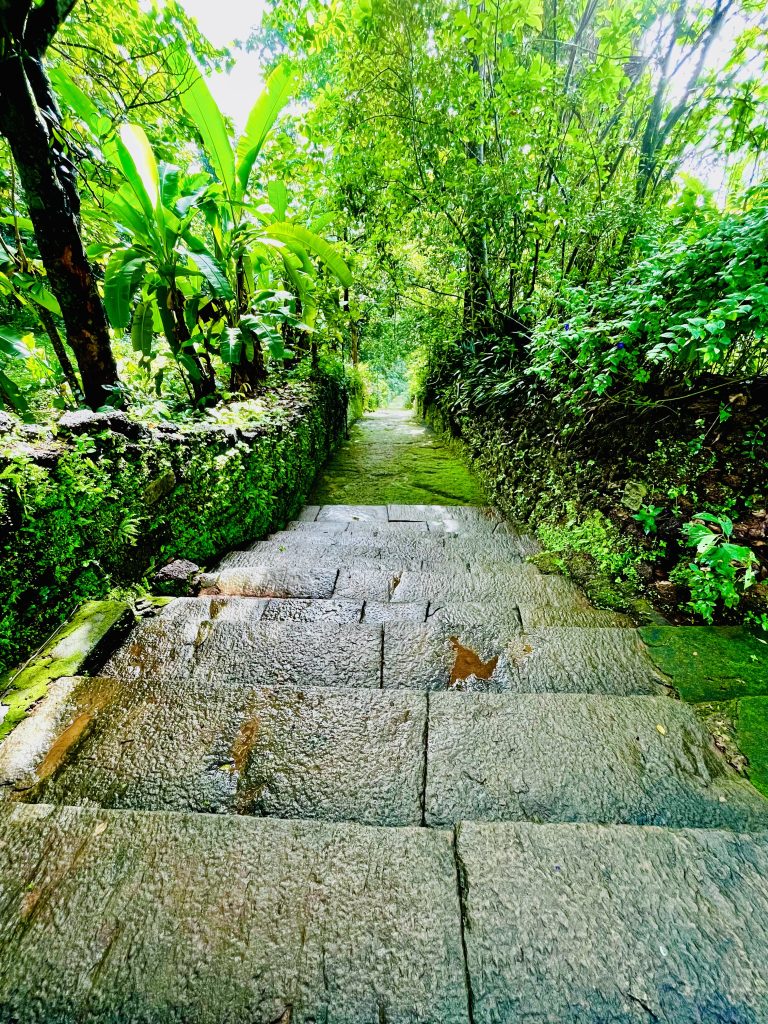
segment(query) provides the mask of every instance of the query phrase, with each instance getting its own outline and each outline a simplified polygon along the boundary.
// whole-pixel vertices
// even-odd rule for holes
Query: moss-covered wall
[[[57,628],[84,599],[102,597],[111,591],[139,585],[159,566],[177,557],[205,565],[226,550],[259,537],[286,521],[302,504],[318,470],[346,429],[347,386],[327,375],[310,382],[294,382],[277,392],[268,408],[254,414],[252,409],[225,426],[212,422],[150,426],[124,419],[112,430],[95,419],[60,429],[54,440],[17,432],[0,435],[0,672],[16,664]]]

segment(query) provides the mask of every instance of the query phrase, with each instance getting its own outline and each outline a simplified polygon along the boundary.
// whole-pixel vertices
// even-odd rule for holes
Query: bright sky
[[[195,18],[203,34],[216,46],[231,46],[235,39],[245,43],[251,31],[260,22],[265,0],[181,0],[182,5],[189,15]],[[216,100],[224,113],[232,117],[237,129],[244,128],[247,116],[263,86],[263,80],[257,55],[232,48],[236,63],[230,74],[213,74],[207,81]]]

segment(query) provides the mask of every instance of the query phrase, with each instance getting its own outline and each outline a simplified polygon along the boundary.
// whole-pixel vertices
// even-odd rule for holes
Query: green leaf
[[[130,320],[130,302],[144,273],[146,265],[146,258],[131,248],[115,251],[107,265],[104,282],[104,302],[110,322],[115,329],[126,329]]]
[[[310,251],[321,260],[336,277],[344,287],[351,287],[353,280],[351,273],[346,263],[331,244],[317,235],[305,228],[288,222],[269,224],[267,230],[270,237],[283,242],[294,251],[302,249]]]
[[[240,197],[244,196],[252,168],[265,141],[279,114],[287,102],[294,87],[296,78],[295,73],[288,62],[283,62],[275,68],[269,76],[264,90],[249,114],[245,132],[238,141],[237,150],[237,175]]]
[[[75,115],[83,121],[95,136],[101,135],[99,122],[102,120],[102,116],[90,97],[70,78],[61,65],[49,68],[48,73],[56,93],[63,101],[65,107],[71,109]]]
[[[0,353],[9,358],[16,360],[26,360],[32,358],[33,353],[29,348],[24,339],[26,335],[23,336],[17,332],[4,329],[0,331]]]
[[[146,357],[151,355],[154,331],[152,302],[139,302],[134,313],[131,331],[132,348]]]
[[[143,128],[132,124],[125,124],[121,127],[116,146],[116,150],[118,162],[134,194],[141,206],[146,218],[152,221],[156,218],[156,211],[160,211],[160,182],[158,169],[153,152]]]
[[[223,362],[228,365],[236,365],[240,362],[243,346],[243,338],[240,328],[226,327],[220,336],[221,340],[220,347],[220,355]]]
[[[200,72],[190,61],[187,55],[178,49],[168,55],[169,64],[176,77],[182,81],[180,96],[181,103],[200,133],[206,153],[231,202],[235,192],[235,160],[229,135],[224,118]]]
[[[23,413],[28,412],[28,404],[15,382],[0,369],[0,392],[9,404],[18,412]]]
[[[215,298],[232,299],[234,295],[224,270],[215,258],[208,253],[187,250],[187,254],[196,267],[198,271],[205,279],[209,285]]]
[[[28,287],[24,289],[25,293],[38,305],[57,315],[62,315],[58,301],[55,296],[45,284],[39,278],[35,278]]]
[[[269,200],[274,212],[274,218],[278,221],[284,221],[286,216],[287,209],[290,197],[286,185],[281,181],[271,181],[267,189]]]

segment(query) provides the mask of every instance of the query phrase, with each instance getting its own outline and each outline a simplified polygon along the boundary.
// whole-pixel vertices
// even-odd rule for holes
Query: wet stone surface
[[[186,630],[179,630],[161,619],[141,624],[128,642],[101,669],[101,673],[126,681],[137,679],[175,679],[188,684],[207,684],[214,688],[231,686],[242,682],[267,686],[286,685],[300,688],[321,686],[380,687],[382,627],[328,622],[261,622],[254,625],[222,621],[190,623]]]
[[[426,821],[437,827],[468,819],[647,824],[743,830],[768,829],[768,801],[719,759],[694,713],[686,704],[666,698],[546,694],[442,694],[430,697]]]
[[[766,895],[768,801],[729,768],[689,705],[670,698],[734,692],[744,701],[761,686],[758,642],[728,631],[636,630],[626,617],[593,608],[574,584],[525,562],[537,545],[471,497],[449,504],[460,480],[453,454],[400,414],[377,421],[388,454],[349,450],[318,484],[317,498],[287,528],[209,568],[199,596],[141,603],[142,621],[91,678],[52,677],[47,698],[30,697],[31,712],[0,749],[0,1019],[19,1024],[113,1024],[117,1021],[198,1024],[590,1024],[768,1024],[768,899]],[[432,467],[420,476],[413,467],[426,450]],[[322,504],[331,490],[344,505]]]
[[[351,821],[395,827],[421,824],[426,697],[412,693],[321,689],[300,691],[254,687],[246,684],[214,689],[146,680],[128,684],[105,678],[75,680],[45,730],[49,745],[45,754],[33,740],[38,727],[31,721],[16,732],[5,757],[0,754],[0,784],[11,785],[11,799],[58,804],[97,804],[103,807],[250,814],[260,816]]]
[[[0,945],[4,951],[0,980],[0,1004],[5,1019],[27,1024],[183,1020],[189,1024],[243,1024],[247,1021],[301,1024],[323,1021],[468,1024],[467,997],[451,836],[425,829],[373,829],[355,825],[254,819],[237,816],[193,815],[18,805],[0,810]]]
[[[464,881],[465,936],[475,1024],[500,1024],[527,1019],[542,1024],[649,1024],[731,1024],[768,1021],[768,958],[764,955],[768,927],[768,834],[749,836],[725,832],[583,825],[557,826],[523,824],[462,824],[457,841]]]

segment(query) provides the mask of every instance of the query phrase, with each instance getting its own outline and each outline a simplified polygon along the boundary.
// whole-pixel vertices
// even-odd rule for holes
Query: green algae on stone
[[[31,707],[44,697],[51,682],[62,677],[79,675],[98,658],[108,642],[112,643],[127,633],[133,622],[131,607],[125,601],[86,601],[70,620],[58,630],[40,653],[15,676],[6,677],[6,691],[0,701],[7,710],[0,723],[0,741],[17,725],[26,717]]]
[[[323,471],[309,499],[313,504],[400,504],[483,505],[486,501],[479,484],[458,455],[412,412],[395,406],[364,417],[350,429],[349,438],[337,451]]]
[[[689,702],[721,701],[755,695],[768,695],[768,644],[739,627],[671,627],[652,626],[641,629],[641,634],[657,667],[670,678],[683,699]]]
[[[738,701],[737,741],[741,751],[749,761],[748,773],[751,781],[756,788],[768,796],[768,696],[747,696]]]

